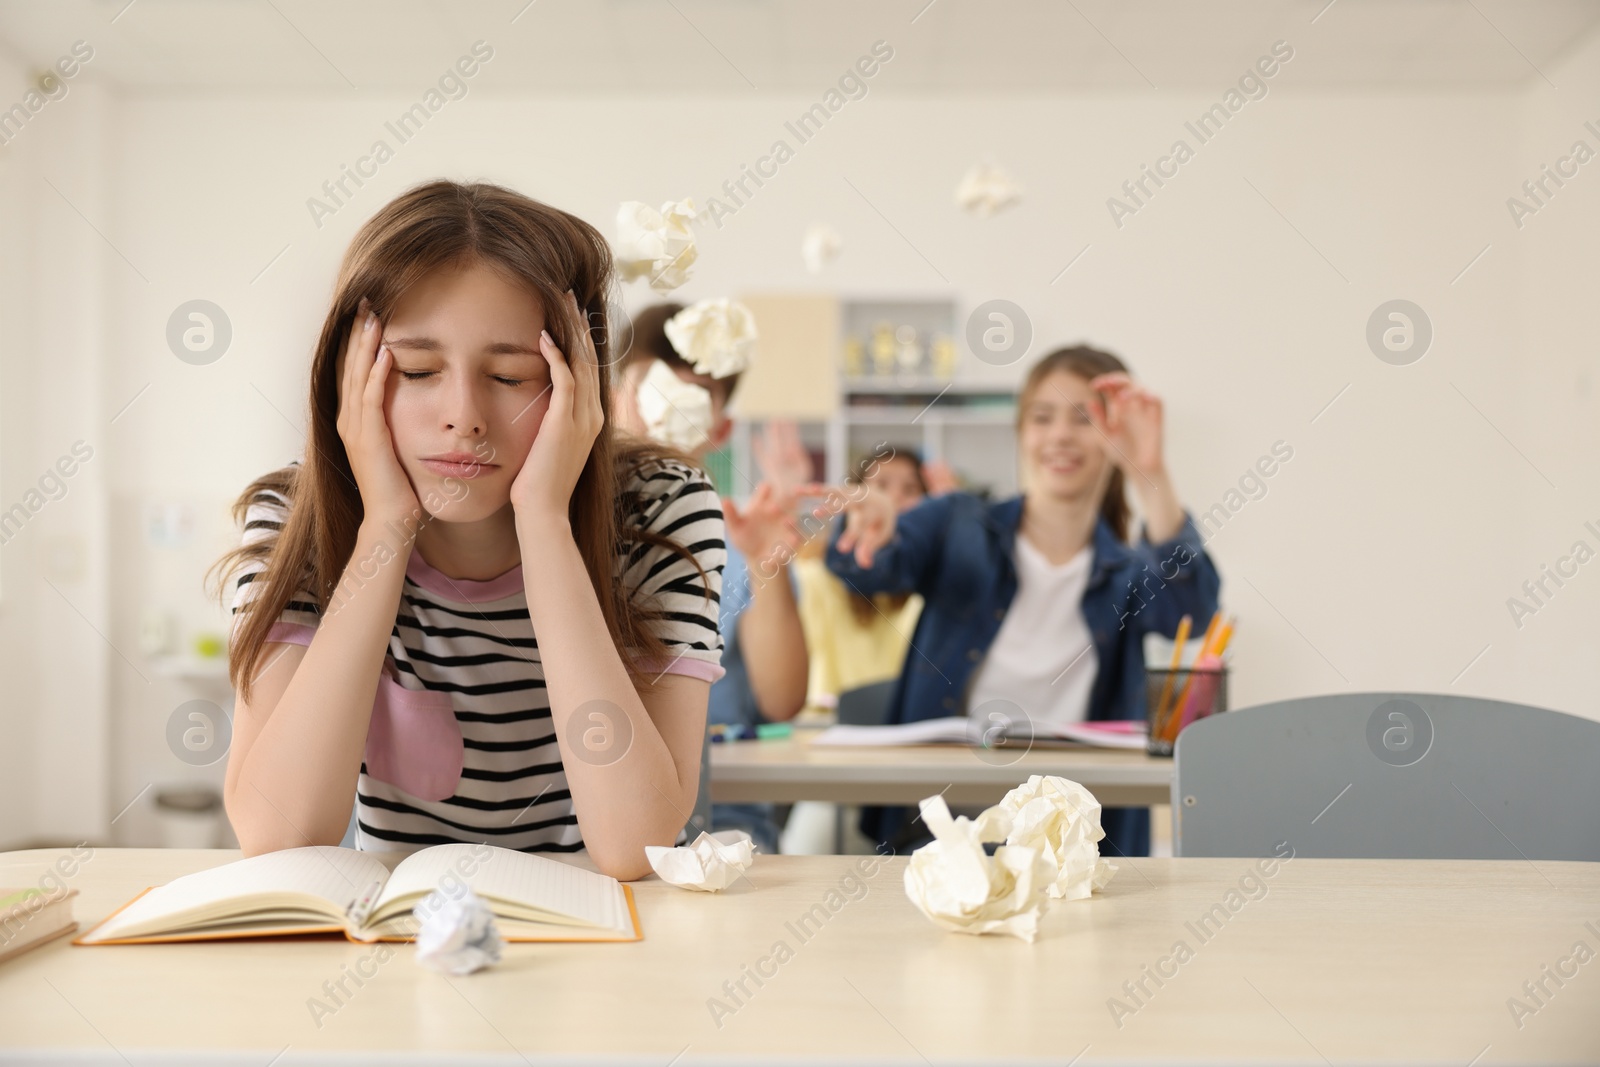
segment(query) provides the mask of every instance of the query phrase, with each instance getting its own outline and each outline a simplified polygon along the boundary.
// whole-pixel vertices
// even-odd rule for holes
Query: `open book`
[[[506,941],[634,941],[642,938],[630,889],[613,878],[549,858],[487,845],[458,843],[427,847],[406,857],[391,871],[370,853],[334,846],[301,847],[262,854],[178,878],[162,886],[147,889],[72,943],[78,945],[177,941],[342,932],[351,941],[412,941],[421,919],[412,910],[437,888],[448,896],[465,884],[489,906]]]
[[[999,732],[979,720],[962,717],[947,717],[893,725],[870,726],[841,724],[828,727],[810,741],[813,746],[889,746],[935,744],[964,744],[1026,748],[1030,744],[1077,744],[1116,749],[1145,750],[1148,727],[1143,720],[1120,720],[1062,723],[1025,719],[1012,723]]]

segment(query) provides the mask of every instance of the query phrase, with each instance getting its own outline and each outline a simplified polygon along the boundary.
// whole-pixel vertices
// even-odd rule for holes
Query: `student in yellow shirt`
[[[834,707],[841,693],[898,677],[922,606],[922,598],[913,593],[867,595],[853,589],[829,571],[824,562],[825,544],[821,538],[808,542],[795,567],[800,585],[800,615],[811,660],[807,703],[813,706]],[[930,492],[930,481],[943,489],[953,480],[944,464],[931,464],[927,473],[914,454],[899,451],[859,466],[846,479],[852,486],[866,485],[885,494],[901,513],[921,502]]]

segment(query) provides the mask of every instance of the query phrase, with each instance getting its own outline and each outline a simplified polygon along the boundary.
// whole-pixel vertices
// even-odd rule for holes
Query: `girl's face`
[[[540,331],[546,327],[541,306],[531,291],[484,264],[438,269],[406,292],[383,325],[383,339],[394,355],[384,407],[397,456],[425,510],[438,519],[454,522],[481,521],[509,505],[511,483],[523,465],[550,402],[549,368],[539,349]]]
[[[893,503],[897,512],[904,512],[921,501],[924,495],[919,481],[915,458],[900,452],[888,461],[879,463],[867,480],[872,487],[885,493]]]
[[[1089,405],[1096,397],[1087,380],[1066,370],[1049,373],[1023,402],[1019,435],[1019,451],[1026,486],[1032,491],[1063,499],[1079,498],[1091,493],[1097,498],[1109,481],[1111,466],[1105,450],[1105,439],[1090,420]]]

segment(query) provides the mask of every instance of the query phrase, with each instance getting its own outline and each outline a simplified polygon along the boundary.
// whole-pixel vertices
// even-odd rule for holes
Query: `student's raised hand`
[[[792,420],[769,420],[752,442],[752,450],[764,481],[781,490],[792,490],[811,482],[813,478],[813,464],[800,439],[797,427]]]
[[[876,551],[891,541],[896,527],[897,511],[892,500],[885,493],[869,486],[853,487],[852,493],[846,497],[845,511],[846,525],[836,544],[840,551],[853,553],[855,561],[862,567],[871,567]]]
[[[960,486],[960,480],[949,464],[943,460],[931,460],[922,466],[923,477],[929,496],[937,496],[958,490]]]
[[[360,302],[343,348],[336,360],[338,412],[335,426],[344,445],[361,499],[364,522],[401,524],[421,517],[421,508],[414,488],[397,457],[383,407],[394,361],[391,349],[380,345],[382,327],[364,297]]]
[[[1112,447],[1111,460],[1127,474],[1137,474],[1149,480],[1164,473],[1164,421],[1162,401],[1154,393],[1135,383],[1125,373],[1117,372],[1097,376],[1090,383],[1090,388],[1103,396],[1092,401],[1089,414],[1096,427]]]
[[[774,560],[780,563],[787,562],[798,549],[802,536],[793,513],[793,496],[765,481],[759,484],[742,509],[730,498],[722,498],[728,540],[752,564]]]
[[[571,290],[567,291],[561,310],[576,351],[570,358],[558,347],[547,329],[541,332],[540,350],[548,364],[551,382],[550,401],[530,450],[511,487],[510,496],[517,521],[567,520],[573,492],[605,420],[600,394],[598,359],[590,329]]]

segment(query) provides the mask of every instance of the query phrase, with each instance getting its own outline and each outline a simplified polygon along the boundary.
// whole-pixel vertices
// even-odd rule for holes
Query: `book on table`
[[[448,897],[465,884],[490,908],[506,941],[636,941],[642,938],[631,889],[609,876],[542,856],[481,844],[454,843],[427,847],[405,857],[391,870],[370,853],[334,846],[310,846],[261,854],[188,875],[144,891],[73,942],[74,946],[224,939],[318,933],[342,933],[351,941],[413,941],[419,922],[412,910],[438,888]]]
[[[71,901],[78,893],[77,889],[60,886],[48,891],[40,886],[30,887],[0,887],[0,962],[79,929],[74,919]]]
[[[963,744],[988,746],[1025,744],[1046,745],[1080,745],[1115,749],[1142,750],[1146,749],[1147,727],[1143,720],[1118,720],[1059,723],[1024,718],[1010,722],[986,723],[982,720],[963,717],[946,717],[899,724],[873,726],[842,724],[827,727],[811,740],[812,745],[850,747],[890,746],[937,744]]]

